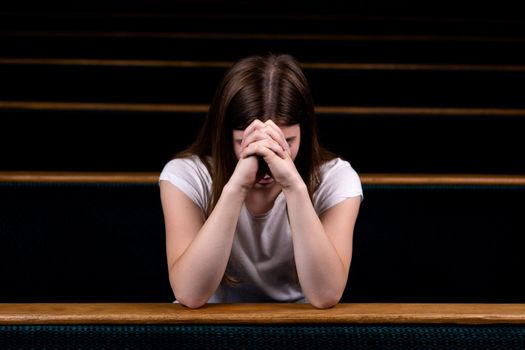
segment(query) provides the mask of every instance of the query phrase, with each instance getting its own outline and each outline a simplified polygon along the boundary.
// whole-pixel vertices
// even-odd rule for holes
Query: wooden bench
[[[525,176],[488,175],[361,174],[365,197],[355,228],[353,262],[342,302],[431,302],[525,303],[525,280],[516,277],[525,274],[525,258],[523,254],[525,224],[518,209],[525,193]],[[171,302],[174,298],[168,280],[163,222],[157,173],[120,173],[0,172],[0,228],[2,236],[0,247],[0,302]]]
[[[261,349],[266,348],[337,348],[370,349],[388,348],[403,349],[453,348],[518,349],[525,347],[525,304],[340,304],[330,309],[320,310],[304,304],[209,304],[200,309],[189,309],[177,304],[154,303],[146,304],[98,304],[0,304],[0,344],[3,349],[35,347],[71,348],[86,347],[179,349],[212,348],[216,349],[239,348]]]

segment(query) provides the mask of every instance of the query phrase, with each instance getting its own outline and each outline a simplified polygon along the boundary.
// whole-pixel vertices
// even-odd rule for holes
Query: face
[[[279,127],[283,133],[288,144],[290,148],[292,161],[296,159],[300,144],[300,124],[295,124],[289,126],[279,125]],[[233,134],[234,152],[238,160],[240,156],[240,148],[244,130],[233,130]]]

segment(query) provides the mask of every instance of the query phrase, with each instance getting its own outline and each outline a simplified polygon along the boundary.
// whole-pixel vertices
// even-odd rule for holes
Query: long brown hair
[[[319,169],[322,164],[335,156],[321,147],[318,141],[316,120],[313,101],[307,81],[296,59],[289,55],[268,54],[264,56],[251,56],[240,60],[229,69],[217,89],[211,104],[204,124],[197,138],[191,146],[179,153],[177,157],[197,155],[207,167],[212,179],[212,192],[206,215],[210,214],[217,203],[223,188],[233,173],[237,162],[233,146],[233,130],[244,130],[255,118],[264,121],[271,119],[277,124],[288,125],[300,124],[301,142],[295,162],[296,167],[307,187],[311,198],[321,180]]]

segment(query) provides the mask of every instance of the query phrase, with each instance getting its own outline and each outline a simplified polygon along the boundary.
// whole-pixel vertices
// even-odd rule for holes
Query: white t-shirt
[[[286,201],[282,191],[277,197],[272,208],[265,214],[254,216],[247,209],[245,205],[242,206],[233,243],[227,274],[241,281],[232,286],[223,281],[208,302],[212,303],[269,302],[307,302],[296,277],[291,230],[286,211]],[[322,181],[313,196],[313,205],[318,215],[347,198],[359,196],[363,196],[359,176],[347,161],[336,158],[324,164],[321,169]],[[205,214],[211,191],[211,177],[206,167],[196,155],[191,157],[174,159],[166,164],[160,176],[160,180],[168,181],[185,193]]]

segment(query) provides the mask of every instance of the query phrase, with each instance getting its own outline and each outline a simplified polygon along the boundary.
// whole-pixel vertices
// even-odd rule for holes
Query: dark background
[[[250,54],[291,53],[303,64],[318,110],[320,138],[326,147],[348,160],[359,173],[524,175],[523,136],[525,129],[525,21],[518,2],[432,1],[267,1],[248,4],[243,1],[11,1],[0,7],[0,171],[160,172],[165,163],[193,140],[205,117],[205,111],[222,76],[233,62]],[[523,186],[405,186],[364,184],[365,197],[355,231],[354,258],[344,301],[463,302],[525,302]],[[0,301],[172,301],[167,277],[162,214],[157,184],[35,184],[4,182],[0,184]]]
[[[160,171],[167,160],[193,140],[204,118],[215,88],[230,64],[247,55],[271,52],[292,54],[303,64],[317,107],[364,107],[364,111],[346,111],[319,113],[320,132],[324,145],[349,160],[359,172],[440,173],[524,173],[522,132],[524,127],[525,25],[517,4],[509,1],[495,3],[473,2],[360,1],[258,2],[249,5],[240,1],[73,1],[18,1],[6,4],[0,12],[0,97],[1,105],[0,170],[99,171]],[[182,108],[160,112],[158,106],[189,105],[200,105],[199,111]],[[69,107],[48,106],[58,102],[74,103]],[[114,110],[113,104],[126,104],[123,110]],[[139,112],[133,106],[138,104],[148,106]],[[395,112],[393,108],[406,108],[410,111]],[[45,102],[46,106],[33,106],[34,102]],[[352,65],[343,68],[333,63]],[[377,106],[386,110],[373,112]]]

